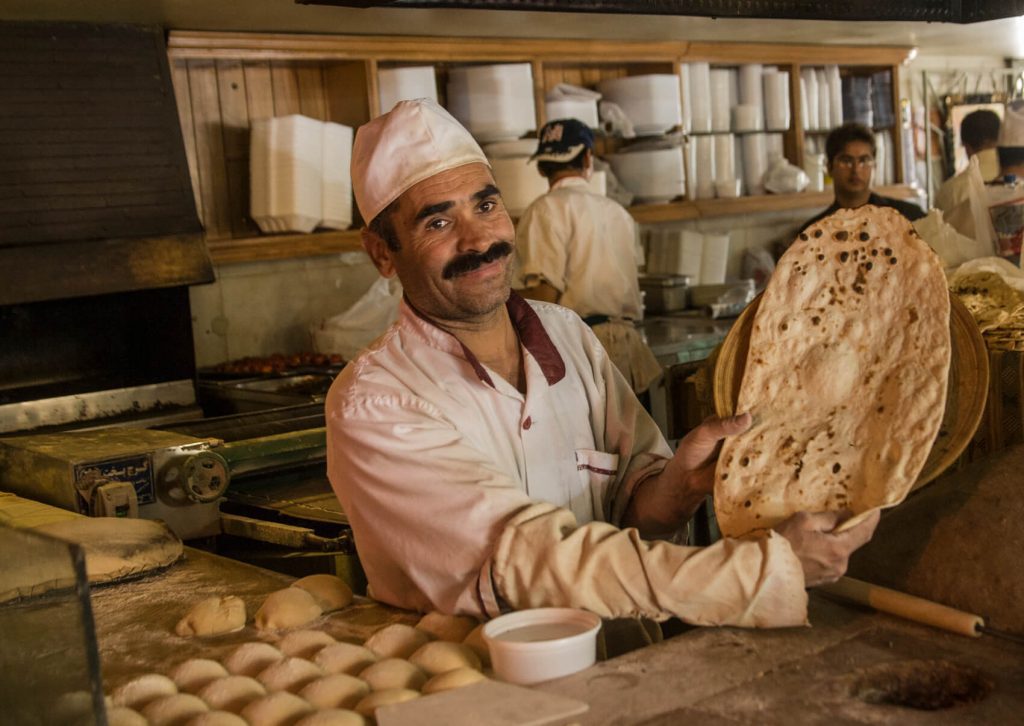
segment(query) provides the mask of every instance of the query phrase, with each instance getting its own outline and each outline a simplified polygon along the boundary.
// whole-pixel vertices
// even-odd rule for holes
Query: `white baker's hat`
[[[1003,119],[1001,125],[997,143],[998,147],[1024,147],[1024,101],[1014,101],[1005,106]]]
[[[365,223],[369,224],[381,211],[415,184],[441,172],[471,163],[489,164],[480,147],[467,130],[443,108],[429,99],[400,101],[391,111],[359,127],[355,137],[351,165],[352,184],[357,205]]]

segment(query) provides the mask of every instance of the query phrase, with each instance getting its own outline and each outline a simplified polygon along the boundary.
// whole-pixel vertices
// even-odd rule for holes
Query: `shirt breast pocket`
[[[588,449],[576,449],[575,454],[578,474],[581,483],[590,494],[591,503],[591,515],[594,520],[603,521],[607,519],[604,510],[604,504],[609,485],[614,481],[618,473],[619,455]]]

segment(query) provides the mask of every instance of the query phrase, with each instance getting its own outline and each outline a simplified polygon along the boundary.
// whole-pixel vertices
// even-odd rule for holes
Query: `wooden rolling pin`
[[[985,623],[982,617],[949,607],[921,598],[847,577],[841,577],[837,582],[820,586],[816,589],[830,595],[859,604],[871,607],[877,610],[955,633],[971,637],[979,637],[985,630]]]

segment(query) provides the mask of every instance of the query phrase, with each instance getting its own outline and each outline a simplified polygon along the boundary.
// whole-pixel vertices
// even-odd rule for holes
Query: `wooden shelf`
[[[634,205],[628,209],[638,223],[651,224],[711,218],[733,215],[804,209],[821,209],[830,205],[834,198],[833,192],[829,190],[822,192],[806,192],[794,194],[745,196],[745,197],[672,202],[663,204]],[[874,188],[875,193],[899,199],[911,199],[917,196],[915,188],[903,185]]]
[[[801,119],[800,68],[833,64],[863,72],[874,68],[892,70],[893,109],[898,105],[899,69],[911,50],[901,47],[614,40],[432,37],[170,31],[167,47],[185,148],[197,207],[213,262],[221,264],[318,256],[361,250],[358,231],[261,236],[248,211],[249,131],[252,121],[295,113],[356,128],[380,113],[377,82],[378,65],[428,63],[439,67],[443,79],[446,66],[455,63],[527,62],[531,63],[538,126],[546,120],[545,96],[559,82],[592,87],[606,79],[646,73],[679,73],[683,63],[705,60],[718,67],[748,63],[774,64],[789,75],[791,118]],[[832,202],[831,192],[691,201],[635,206],[630,211],[639,223],[659,223],[765,212],[823,208]],[[795,123],[783,133],[785,157],[798,166],[802,163],[805,132]],[[896,186],[881,192],[893,196],[913,196]],[[898,144],[894,147],[896,173],[903,167]]]
[[[330,255],[363,250],[359,230],[326,231],[303,234],[264,235],[241,238],[206,240],[212,261],[216,264],[228,264]],[[629,211],[637,222],[651,224],[764,212],[824,208],[833,201],[832,191],[799,194],[746,196],[732,199],[714,199],[631,206]],[[904,185],[875,188],[876,192],[885,196],[901,199],[917,198],[917,189]]]
[[[363,250],[358,229],[345,231],[326,231],[307,234],[289,234],[208,240],[207,244],[212,260],[215,264],[224,264],[319,256]]]

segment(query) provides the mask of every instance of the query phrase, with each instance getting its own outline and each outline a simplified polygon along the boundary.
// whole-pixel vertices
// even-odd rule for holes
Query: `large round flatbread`
[[[857,514],[897,504],[907,495],[923,466],[941,425],[950,363],[949,298],[940,261],[902,215],[892,209],[869,206],[840,211],[806,229],[781,259],[764,293],[754,321],[737,410],[751,412],[754,422],[748,432],[725,441],[716,470],[715,503],[721,533],[731,537],[773,526],[795,512],[849,510]]]

